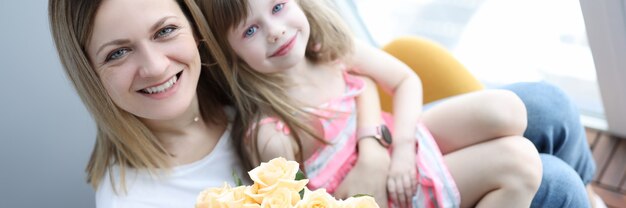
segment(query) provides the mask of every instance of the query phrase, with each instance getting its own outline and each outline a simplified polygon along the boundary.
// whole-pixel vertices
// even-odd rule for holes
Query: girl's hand
[[[365,139],[359,142],[359,155],[355,165],[338,187],[335,192],[335,197],[343,199],[359,194],[365,194],[373,196],[380,207],[384,208],[388,207],[386,184],[389,168],[390,160],[391,160],[387,150],[383,147],[374,139]]]
[[[411,207],[411,202],[412,198],[415,194],[417,185],[417,178],[415,157],[415,144],[411,145],[394,145],[394,147],[391,159],[391,166],[387,182],[387,190],[391,199],[400,207]]]

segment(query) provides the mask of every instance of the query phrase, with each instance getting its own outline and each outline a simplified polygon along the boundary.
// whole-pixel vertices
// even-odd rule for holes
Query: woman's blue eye
[[[129,52],[129,49],[125,48],[120,48],[122,49],[118,49],[110,53],[107,57],[105,61],[107,62],[109,61],[116,60],[122,58],[125,54]]]
[[[168,26],[168,27],[163,28],[156,33],[154,38],[164,37],[167,36],[176,30],[177,28],[172,26]]]
[[[282,10],[285,4],[286,3],[279,3],[281,4],[277,4],[273,7],[272,12],[272,14],[274,14]]]
[[[256,26],[252,26],[250,27],[245,31],[244,36],[245,37],[250,37],[254,35],[258,29],[258,27]]]

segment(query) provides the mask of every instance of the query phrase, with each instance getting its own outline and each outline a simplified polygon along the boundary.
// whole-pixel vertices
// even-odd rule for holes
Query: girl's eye
[[[256,26],[252,26],[248,28],[244,33],[244,37],[250,37],[254,35],[258,29],[258,27]]]
[[[168,36],[169,35],[178,29],[177,27],[173,26],[168,26],[159,30],[154,36],[155,39]]]
[[[286,3],[281,3],[277,4],[273,7],[272,11],[272,15],[273,14],[277,13],[282,10],[285,4]]]
[[[128,48],[122,48],[113,51],[106,57],[105,62],[113,61],[121,58],[130,51]]]

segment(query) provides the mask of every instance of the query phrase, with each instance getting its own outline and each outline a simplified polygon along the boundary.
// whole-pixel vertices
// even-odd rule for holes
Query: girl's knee
[[[482,109],[484,109],[477,115],[483,118],[489,127],[503,136],[516,135],[522,135],[527,126],[527,114],[525,105],[519,97],[513,92],[506,90],[489,90],[488,95],[486,95],[485,104]]]
[[[506,185],[511,185],[516,188],[534,191],[538,190],[541,182],[543,172],[541,160],[537,151],[533,144],[525,138],[521,137],[509,137],[506,142],[503,142],[502,148],[502,152],[505,153],[503,164],[504,169],[503,178],[506,179],[502,182]]]

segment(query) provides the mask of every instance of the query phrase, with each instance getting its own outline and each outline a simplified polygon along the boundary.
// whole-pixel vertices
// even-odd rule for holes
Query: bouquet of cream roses
[[[227,184],[220,188],[209,188],[203,191],[198,195],[196,203],[196,208],[228,208],[251,207],[258,208],[262,207],[283,208],[308,208],[318,207],[337,208],[378,207],[373,197],[364,195],[351,197],[345,200],[337,200],[323,189],[319,189],[314,191],[309,190],[305,187],[309,179],[300,179],[299,164],[293,161],[288,161],[283,158],[276,158],[255,168],[248,173],[255,184],[248,186],[243,186],[231,187]]]

